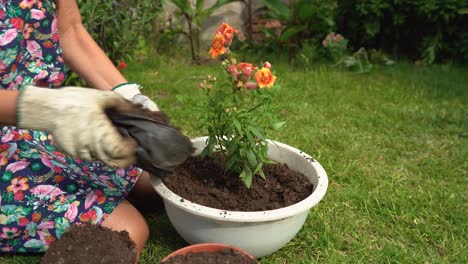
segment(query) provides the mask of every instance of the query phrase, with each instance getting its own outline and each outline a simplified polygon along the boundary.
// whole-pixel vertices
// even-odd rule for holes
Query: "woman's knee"
[[[113,230],[118,231],[126,230],[129,234],[131,240],[135,242],[138,255],[140,253],[149,237],[149,228],[147,223],[143,216],[139,213],[137,209],[131,205],[128,201],[124,200],[124,201],[120,203],[108,217],[102,222],[102,226],[107,227]]]

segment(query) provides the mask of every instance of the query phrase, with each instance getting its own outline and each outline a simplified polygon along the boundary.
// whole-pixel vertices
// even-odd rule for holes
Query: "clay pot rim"
[[[177,250],[171,253],[164,258],[161,262],[167,261],[169,259],[175,256],[181,255],[185,255],[190,252],[198,253],[199,252],[215,252],[220,251],[225,248],[227,248],[232,249],[239,252],[253,260],[254,260],[258,263],[254,256],[242,249],[231,245],[219,243],[199,243],[201,244],[196,244],[184,247]]]
[[[167,188],[161,180],[157,177],[151,177],[153,187],[158,194],[164,198],[165,202],[168,202],[183,210],[199,216],[215,219],[220,221],[235,222],[262,222],[279,220],[287,218],[306,212],[320,202],[325,195],[328,187],[328,178],[327,174],[320,163],[304,152],[286,144],[268,139],[269,143],[278,147],[286,150],[301,158],[306,160],[309,164],[308,166],[316,172],[318,180],[314,188],[313,193],[303,200],[295,204],[285,207],[277,209],[264,211],[255,211],[249,212],[224,210],[205,206],[192,202],[181,197]],[[199,137],[192,139],[192,142],[205,142],[208,137]]]

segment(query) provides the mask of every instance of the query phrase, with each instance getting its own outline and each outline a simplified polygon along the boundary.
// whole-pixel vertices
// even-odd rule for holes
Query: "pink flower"
[[[340,41],[344,39],[344,38],[341,34],[337,34],[334,39],[335,39],[335,41],[339,42]]]
[[[237,78],[239,73],[238,72],[235,65],[230,65],[229,68],[229,70],[232,75],[236,80]]]
[[[6,226],[2,228],[2,233],[0,234],[0,238],[11,239],[15,237],[19,236],[18,228],[12,227],[13,228],[7,227]]]
[[[0,9],[0,19],[3,19],[5,16],[5,11],[4,11]]]
[[[74,202],[70,204],[70,206],[68,210],[65,214],[64,217],[70,220],[70,222],[74,222],[76,218],[78,212],[77,205],[79,205],[79,203],[78,201],[74,201]]]
[[[271,69],[272,66],[268,61],[264,63],[263,66],[264,67],[270,69]]]
[[[246,84],[246,88],[249,89],[254,90],[258,89],[258,85],[255,83],[251,82],[247,82]]]
[[[242,72],[244,81],[248,81],[250,77],[255,69],[255,68],[253,65],[249,63],[241,62],[236,66],[238,71]]]
[[[44,18],[45,16],[43,12],[37,9],[31,9],[31,18],[33,19],[40,20]]]
[[[328,41],[327,40],[323,40],[322,43],[323,46],[326,47],[328,46]]]
[[[31,188],[30,192],[37,195],[50,196],[57,196],[63,193],[64,193],[61,189],[53,185],[38,185],[32,188]]]
[[[5,63],[0,59],[0,71],[4,71],[7,67]]]
[[[49,74],[46,70],[42,70],[39,74],[34,77],[34,79],[36,82],[40,80],[44,80],[48,75]]]
[[[42,49],[41,47],[36,41],[32,40],[31,41],[27,41],[27,45],[26,46],[27,50],[32,56],[32,58],[41,58],[43,57],[42,53]]]
[[[0,46],[4,46],[8,44],[16,38],[18,34],[17,30],[14,28],[6,30],[3,34],[0,35]]]
[[[18,190],[14,195],[14,200],[17,201],[22,201],[24,198],[24,194],[22,190]]]
[[[202,90],[205,86],[206,85],[202,82],[200,82],[199,86]]]

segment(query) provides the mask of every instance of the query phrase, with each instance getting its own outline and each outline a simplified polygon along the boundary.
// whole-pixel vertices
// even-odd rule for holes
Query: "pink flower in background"
[[[326,47],[328,46],[328,41],[327,40],[323,40],[322,43],[323,46]]]
[[[270,69],[271,69],[272,66],[271,63],[270,64],[267,60],[263,65],[263,67]]]
[[[341,34],[337,34],[334,39],[336,39],[334,40],[338,42],[344,39],[342,35]]]
[[[249,89],[253,90],[258,89],[258,85],[255,83],[251,82],[247,82],[246,84],[246,88]]]
[[[244,81],[248,81],[250,78],[250,77],[255,69],[255,67],[250,63],[241,62],[236,66],[239,71],[243,74],[243,79]]]
[[[238,74],[239,74],[235,65],[230,65],[229,68],[229,70],[232,75],[236,80],[238,76]]]

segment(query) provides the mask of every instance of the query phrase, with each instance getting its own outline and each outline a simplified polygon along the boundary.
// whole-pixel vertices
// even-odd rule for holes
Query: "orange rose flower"
[[[212,46],[209,52],[211,56],[213,59],[221,55],[226,53],[226,48],[224,47],[225,43],[225,39],[223,35],[221,34],[216,34],[215,38],[213,39]]]
[[[263,68],[259,70],[255,73],[254,78],[256,81],[259,87],[259,88],[263,88],[267,87],[268,88],[272,86],[275,82],[276,78],[271,72],[270,69],[263,67]]]
[[[232,42],[233,37],[235,33],[238,33],[238,30],[237,30],[231,26],[225,23],[222,23],[217,29],[215,33],[216,34],[222,34],[225,39],[225,45],[229,46]]]

